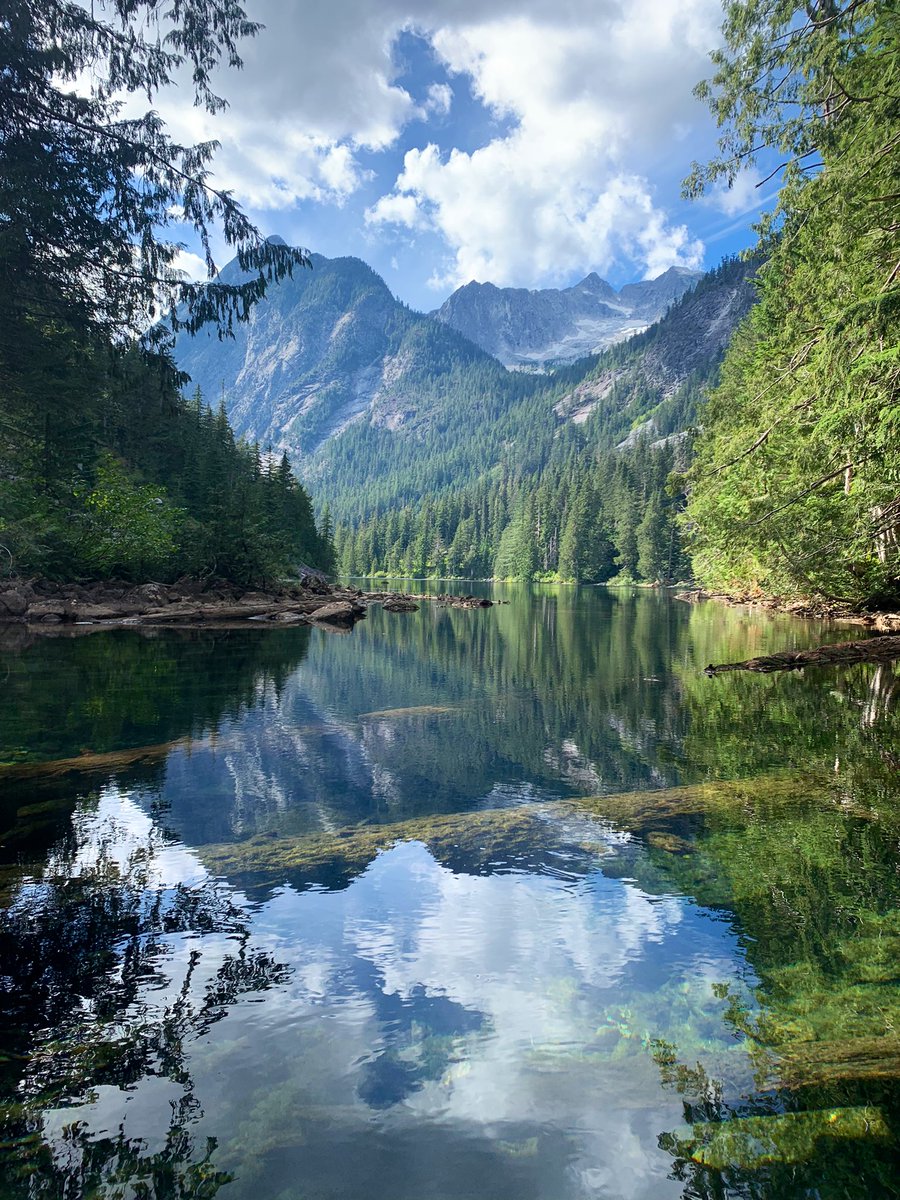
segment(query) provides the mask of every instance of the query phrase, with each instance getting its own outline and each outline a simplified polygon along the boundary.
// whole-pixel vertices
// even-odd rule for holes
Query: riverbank
[[[847,602],[820,599],[768,596],[751,593],[708,592],[698,588],[686,588],[674,593],[675,599],[689,603],[704,601],[716,601],[732,607],[744,607],[802,618],[861,626],[879,633],[889,633],[900,632],[900,612],[884,611],[860,611]]]
[[[217,579],[202,581],[184,578],[172,584],[105,581],[86,583],[63,583],[42,579],[12,581],[0,586],[0,624],[24,625],[37,630],[52,630],[60,627],[159,626],[171,627],[242,622],[316,625],[333,629],[348,629],[365,616],[369,606],[378,603],[388,612],[414,612],[422,601],[459,608],[493,607],[493,600],[472,596],[411,594],[393,591],[368,592],[333,584],[316,575],[310,575],[301,582],[285,584],[263,590],[245,588]]]

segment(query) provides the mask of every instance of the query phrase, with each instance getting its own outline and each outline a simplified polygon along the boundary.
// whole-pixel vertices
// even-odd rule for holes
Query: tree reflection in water
[[[57,847],[40,879],[24,878],[0,924],[5,1056],[3,1072],[5,1142],[17,1152],[0,1160],[0,1192],[24,1188],[34,1196],[140,1195],[166,1197],[210,1197],[228,1177],[213,1166],[214,1139],[196,1144],[190,1127],[203,1113],[203,1098],[195,1094],[187,1047],[226,1015],[234,1003],[286,983],[291,972],[267,951],[253,946],[248,915],[226,885],[205,880],[193,886],[165,881],[167,843],[153,827],[129,839],[127,853],[92,809],[84,805],[73,817],[78,836]],[[165,1079],[176,1085],[167,1099],[172,1111],[164,1146],[151,1152],[141,1141],[129,1138],[125,1126],[99,1134],[84,1117],[96,1097],[114,1089],[122,1101],[139,1082]]]
[[[685,1198],[771,1200],[892,1194],[898,1083],[896,964],[900,940],[897,675],[888,667],[776,679],[703,679],[699,666],[767,649],[763,623],[663,604],[658,598],[591,598],[581,594],[480,614],[422,610],[409,624],[374,614],[350,639],[310,641],[308,631],[237,632],[150,640],[101,634],[70,649],[36,644],[37,659],[12,664],[13,707],[0,708],[1,760],[27,766],[26,744],[44,758],[158,747],[159,753],[76,774],[10,775],[0,786],[0,892],[10,904],[0,920],[0,1100],[5,1130],[0,1196],[209,1197],[252,1158],[235,1191],[279,1176],[289,1187],[296,1161],[315,1162],[319,1184],[340,1176],[333,1149],[357,1144],[383,1117],[397,1140],[366,1143],[385,1174],[361,1183],[413,1185],[390,1174],[400,1146],[458,1169],[462,1145],[498,1195],[548,1195],[576,1157],[570,1117],[592,1087],[656,1072],[684,1109],[659,1139]],[[493,964],[483,949],[491,934],[560,937],[553,908],[586,938],[576,967],[554,946],[551,1012],[562,1033],[521,1054],[516,1081],[535,1085],[535,1116],[506,1138],[471,1116],[466,1144],[411,1116],[442,1088],[452,1099],[484,1046],[522,1048],[494,1017]],[[631,943],[607,981],[591,980],[623,894],[652,914],[673,917]],[[300,996],[310,1019],[297,1036],[297,1011],[278,1005],[310,962],[344,1022],[322,1020],[318,997]],[[431,975],[408,949],[428,926],[425,880],[447,905]],[[735,972],[703,1010],[703,951]],[[363,902],[373,941],[367,959],[339,924]],[[280,920],[328,915],[332,931],[290,927],[291,947],[271,940]],[[722,1075],[723,1046],[752,1054],[758,1078]],[[395,836],[403,839],[391,893],[372,866]],[[448,932],[469,917],[479,942],[456,959]],[[262,1021],[235,1029],[222,1018],[265,997]],[[511,968],[508,1000],[542,1001]],[[385,980],[384,963],[408,963],[405,990]],[[558,1084],[558,1124],[539,1106]],[[670,1166],[653,1144],[662,1116],[639,1151]],[[657,1102],[636,1079],[634,1112]],[[607,1165],[605,1133],[584,1161]],[[453,990],[478,963],[477,988]],[[71,670],[68,694],[54,682],[61,664]],[[213,1093],[221,1054],[228,1091]],[[685,1016],[675,1032],[662,1026],[675,1008]],[[396,958],[386,953],[384,931],[397,932]],[[156,1104],[154,1121],[130,1117]],[[508,904],[516,879],[522,908]]]

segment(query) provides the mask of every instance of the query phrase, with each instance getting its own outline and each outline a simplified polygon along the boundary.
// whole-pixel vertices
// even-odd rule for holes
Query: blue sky
[[[719,43],[720,0],[268,0],[246,0],[247,14],[267,27],[243,47],[244,69],[218,81],[231,107],[217,118],[184,104],[176,89],[159,98],[158,107],[176,138],[195,141],[214,136],[222,143],[214,164],[216,182],[231,189],[262,230],[329,256],[356,254],[380,272],[396,295],[417,309],[434,309],[456,287],[473,279],[509,286],[567,286],[594,269],[615,285],[658,274],[671,265],[705,267],[752,242],[751,224],[774,196],[753,174],[699,202],[683,202],[679,186],[692,161],[712,155],[716,130],[691,88],[709,73],[709,52]],[[197,275],[198,261],[188,252],[183,265]],[[231,256],[220,243],[219,262]]]

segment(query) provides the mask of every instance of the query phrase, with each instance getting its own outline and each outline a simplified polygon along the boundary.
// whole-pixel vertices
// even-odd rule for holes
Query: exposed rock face
[[[556,404],[557,415],[582,424],[598,406],[615,402],[616,408],[625,409],[632,395],[652,396],[651,408],[674,394],[694,372],[705,372],[719,360],[736,328],[754,302],[753,265],[709,273],[695,289],[686,294],[658,325],[643,338],[637,340],[618,364],[605,366],[602,362]],[[619,448],[626,449],[643,436],[653,442],[668,431],[660,429],[655,418],[637,422]]]
[[[361,617],[365,617],[365,607],[355,601],[335,601],[315,609],[310,615],[310,621],[330,624],[345,625],[352,624]]]
[[[220,340],[214,331],[177,337],[175,359],[213,407],[223,398],[235,433],[251,441],[307,456],[359,420],[394,431],[416,416],[423,377],[450,373],[462,364],[486,359],[484,353],[453,330],[407,308],[394,298],[383,279],[362,261],[352,257],[333,259],[312,255],[312,270],[299,270],[273,288],[253,309],[247,322],[236,325],[233,339]],[[221,271],[223,281],[234,282],[242,276],[234,261]]]
[[[644,329],[662,317],[670,305],[694,285],[702,273],[673,267],[656,279],[628,285],[617,292],[594,272],[571,288],[531,290],[497,287],[490,283],[471,282],[453,293],[434,315],[510,367],[539,366],[549,362],[571,361],[598,351]]]
[[[0,619],[18,618],[23,616],[27,610],[30,597],[25,588],[19,587],[11,587],[0,592]]]
[[[460,373],[472,368],[483,373],[478,387],[495,390],[504,373],[499,363],[516,366],[577,359],[648,326],[697,280],[698,273],[673,268],[655,280],[628,285],[619,293],[593,273],[572,288],[531,291],[472,283],[460,289],[431,317],[412,312],[393,297],[383,279],[360,259],[312,256],[313,270],[300,270],[273,287],[245,321],[236,325],[233,339],[219,339],[215,330],[177,336],[174,358],[212,407],[224,400],[235,433],[252,441],[307,458],[359,421],[391,433],[428,422],[429,394],[440,404],[454,393]],[[221,271],[222,280],[235,283],[243,276],[235,260]]]
[[[178,337],[175,357],[213,405],[223,398],[237,434],[289,453],[297,471],[319,503],[327,502],[335,519],[352,525],[369,515],[372,504],[406,506],[453,483],[464,485],[495,469],[544,412],[548,425],[585,421],[598,406],[613,414],[614,444],[638,428],[653,441],[678,435],[696,399],[665,405],[694,371],[709,376],[725,343],[752,299],[752,286],[710,273],[697,280],[695,273],[673,269],[658,278],[615,291],[595,274],[569,289],[534,292],[473,284],[459,290],[435,317],[412,313],[393,298],[383,280],[359,259],[313,257],[313,266],[272,287],[229,341],[205,334]],[[498,340],[520,358],[535,348],[544,362],[561,351],[557,339],[564,339],[572,356],[597,347],[599,320],[611,337],[645,326],[675,300],[663,319],[610,356],[585,360],[552,376],[510,370],[448,323],[449,317],[474,338],[504,354]],[[240,275],[233,263],[221,273],[226,281]]]

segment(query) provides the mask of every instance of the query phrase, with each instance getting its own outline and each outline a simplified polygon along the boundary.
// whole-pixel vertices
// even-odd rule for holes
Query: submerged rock
[[[401,719],[417,717],[446,715],[450,713],[460,711],[455,706],[421,705],[410,707],[401,707],[364,713],[359,715],[359,719]]]

